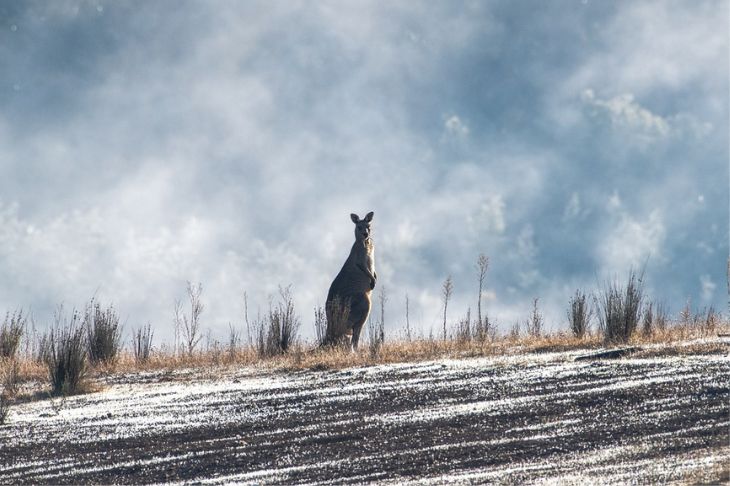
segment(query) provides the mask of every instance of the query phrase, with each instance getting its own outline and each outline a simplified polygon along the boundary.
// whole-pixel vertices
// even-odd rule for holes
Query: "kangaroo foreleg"
[[[361,264],[358,263],[357,266],[360,270],[364,272],[366,276],[370,279],[370,285],[371,291],[374,287],[377,279],[377,274],[373,275],[373,273],[372,273]]]

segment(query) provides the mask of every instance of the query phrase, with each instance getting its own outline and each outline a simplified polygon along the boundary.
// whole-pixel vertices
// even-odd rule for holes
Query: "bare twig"
[[[409,318],[409,298],[408,294],[406,294],[405,299],[405,306],[406,328],[406,336],[408,341],[412,340],[411,339],[411,332]]]
[[[538,309],[538,297],[533,300],[533,308],[530,317],[526,323],[527,331],[529,335],[536,337],[540,336],[542,333],[544,321],[543,317]]]
[[[204,310],[204,306],[201,301],[202,287],[200,283],[194,287],[191,282],[187,282],[187,291],[191,308],[190,317],[182,312],[182,303],[176,300],[174,311],[174,316],[175,328],[180,331],[184,340],[185,349],[188,354],[192,354],[195,348],[202,338],[201,325],[200,316]]]
[[[568,311],[568,318],[571,330],[576,337],[582,338],[588,330],[593,313],[585,293],[578,289],[570,300],[570,305]]]
[[[244,303],[244,320],[246,325],[248,342],[249,344],[253,343],[251,330],[251,326],[249,321],[248,312],[248,302],[247,293],[245,290],[243,295]]]
[[[314,324],[316,337],[318,346],[324,345],[326,341],[326,330],[327,328],[326,313],[323,307],[316,307],[314,310],[315,317]]]
[[[478,336],[480,339],[484,337],[488,334],[488,320],[482,320],[482,311],[481,307],[483,295],[483,287],[489,263],[489,258],[482,253],[478,256],[477,264],[479,287],[477,312],[478,310],[476,328]]]
[[[446,340],[447,338],[447,330],[446,326],[447,322],[447,307],[453,291],[453,284],[452,277],[449,275],[442,285],[443,307],[443,339]]]
[[[136,364],[142,364],[148,361],[151,353],[153,332],[151,328],[151,324],[147,323],[146,325],[133,331],[132,343]]]

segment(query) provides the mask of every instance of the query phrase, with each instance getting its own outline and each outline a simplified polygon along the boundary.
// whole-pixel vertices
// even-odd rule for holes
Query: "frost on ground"
[[[367,367],[340,371],[265,372],[250,369],[230,370],[211,380],[201,372],[185,372],[178,376],[162,373],[113,376],[103,391],[61,400],[40,400],[14,405],[7,426],[0,428],[0,483],[142,483],[146,482],[255,483],[358,483],[374,481],[389,483],[546,483],[565,484],[727,480],[730,459],[729,362],[726,356],[714,354],[574,363],[575,353],[555,353]]]

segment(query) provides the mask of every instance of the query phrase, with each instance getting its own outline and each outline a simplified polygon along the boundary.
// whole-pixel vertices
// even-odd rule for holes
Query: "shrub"
[[[703,321],[703,332],[707,335],[713,334],[716,332],[717,328],[720,323],[720,315],[715,311],[714,307],[710,306],[705,312],[705,317]]]
[[[0,425],[5,425],[10,409],[10,404],[11,402],[9,398],[2,394],[0,394]]]
[[[265,319],[258,316],[253,320],[252,325],[254,336],[254,345],[257,354],[261,359],[270,355],[267,343],[267,337],[268,327]]]
[[[472,337],[472,330],[470,309],[468,309],[466,316],[458,321],[457,325],[456,336],[456,340],[460,342],[466,342],[471,341]],[[477,334],[477,329],[474,329],[474,333]]]
[[[576,290],[575,294],[570,298],[570,306],[568,310],[568,318],[571,330],[576,337],[582,338],[588,330],[592,316],[592,310],[587,300],[586,294],[580,290]]]
[[[33,361],[37,363],[41,364],[45,363],[46,357],[46,353],[48,349],[49,345],[49,333],[39,333],[37,339],[37,343],[35,347],[35,352],[33,355]]]
[[[383,344],[384,339],[384,335],[381,333],[379,321],[370,318],[368,321],[368,349],[370,356],[374,358],[378,355]]]
[[[385,304],[388,300],[385,286],[381,285],[378,294],[378,299],[380,310],[380,315],[379,319],[375,320],[370,319],[368,323],[369,339],[369,347],[370,355],[376,357],[385,341]]]
[[[268,315],[265,320],[259,319],[253,322],[256,335],[256,348],[260,357],[266,357],[286,353],[295,342],[300,324],[300,319],[295,313],[292,294],[290,287],[279,287],[280,301],[276,306],[270,307]]]
[[[493,338],[496,330],[490,321],[489,316],[485,314],[482,318],[477,320],[475,323],[473,331],[473,338],[479,341],[484,341]]]
[[[535,337],[538,337],[542,334],[544,322],[544,318],[538,309],[538,299],[536,297],[533,301],[533,308],[529,318],[526,322],[525,325],[528,335]]]
[[[247,338],[249,344],[253,344],[254,340],[254,336],[252,334],[252,328],[248,316],[248,303],[247,292],[244,291],[243,295],[244,307],[244,321],[246,325]]]
[[[509,339],[513,341],[517,341],[519,338],[521,333],[520,330],[520,325],[519,321],[515,321],[510,328],[509,333]]]
[[[668,312],[666,307],[663,303],[650,301],[644,307],[642,323],[642,334],[648,337],[653,335],[658,332],[663,332],[666,330],[668,319]]]
[[[62,308],[56,312],[55,322],[45,338],[44,360],[47,366],[53,395],[67,395],[81,392],[87,368],[87,356],[85,350],[83,328],[79,327],[80,315],[74,311],[69,322],[64,319]]]
[[[179,337],[183,338],[186,352],[191,355],[202,337],[200,316],[204,310],[204,306],[201,301],[202,285],[193,286],[191,282],[187,282],[187,291],[191,307],[190,317],[182,313],[182,303],[176,300],[174,311],[175,336],[176,348]]]
[[[315,330],[316,342],[318,346],[322,346],[326,344],[327,330],[327,326],[326,313],[322,307],[316,307],[314,310],[314,324]]]
[[[153,332],[149,323],[133,331],[132,339],[132,343],[134,354],[136,364],[144,364],[149,360],[151,352]]]
[[[23,339],[25,342],[25,357],[31,361],[36,360],[39,353],[38,346],[40,334],[36,329],[34,320],[32,316],[30,316],[23,332]]]
[[[406,337],[407,341],[411,342],[411,332],[409,314],[409,297],[407,293],[406,292],[405,301],[405,309],[406,331]]]
[[[241,331],[229,323],[229,327],[228,350],[230,359],[233,360],[236,356],[237,353],[240,348],[241,344]]]
[[[643,319],[642,334],[645,336],[651,336],[654,332],[654,317],[653,302],[648,302],[644,310]]]
[[[13,359],[6,363],[3,379],[3,395],[9,398],[12,398],[16,396],[19,390],[20,378],[20,369],[18,361]]]
[[[23,310],[19,310],[12,313],[7,313],[0,329],[0,357],[9,358],[14,358],[19,346],[27,321],[27,316],[23,316]]]
[[[656,304],[653,315],[653,319],[652,324],[653,328],[657,330],[662,331],[666,330],[667,324],[669,320],[668,312],[667,308],[665,304],[660,302]]]
[[[443,309],[443,339],[446,340],[447,338],[447,310],[448,304],[453,292],[453,281],[451,275],[449,275],[442,285]]]
[[[489,263],[489,259],[485,254],[480,254],[478,257],[476,267],[478,271],[479,292],[478,296],[477,317],[473,334],[474,338],[480,341],[484,341],[488,338],[491,331],[489,317],[485,314],[483,317],[481,308],[483,293],[483,287]]]
[[[687,329],[694,329],[698,331],[703,335],[707,335],[714,334],[720,322],[720,316],[712,306],[701,311],[692,312],[691,300],[688,300],[684,307],[680,312],[679,317],[679,324]]]
[[[281,324],[278,309],[271,309],[267,318],[266,349],[266,356],[274,356],[282,353],[279,345],[281,338]]]
[[[89,360],[92,364],[107,363],[114,363],[119,352],[121,344],[121,331],[119,323],[119,317],[112,305],[103,310],[101,303],[92,300],[86,307],[84,317],[84,327],[86,331],[86,341]]]
[[[617,281],[609,282],[605,285],[597,299],[597,304],[599,320],[599,325],[604,334],[605,343],[623,343],[627,342],[636,329],[641,317],[641,305],[644,297],[643,290],[643,272],[639,275],[632,269],[629,273],[626,287],[621,287]]]
[[[691,302],[689,298],[682,309],[679,314],[679,324],[683,326],[688,327],[692,326],[694,322],[691,306]]]
[[[291,286],[284,288],[280,288],[281,301],[275,310],[272,316],[272,322],[276,322],[277,326],[280,330],[278,333],[278,347],[281,353],[287,352],[297,339],[297,335],[300,324],[300,318],[296,316],[291,291]]]
[[[327,303],[326,311],[327,325],[326,335],[324,345],[336,345],[341,343],[348,330],[348,324],[350,309],[349,301],[342,301],[338,298],[334,298],[333,300]]]
[[[384,326],[382,321],[370,318],[368,322],[368,331],[369,339],[368,343],[370,356],[375,358],[379,353],[381,348],[385,341],[384,330]]]

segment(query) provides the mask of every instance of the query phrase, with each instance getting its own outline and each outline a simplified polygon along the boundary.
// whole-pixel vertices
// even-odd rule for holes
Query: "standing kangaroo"
[[[374,269],[374,244],[371,237],[371,222],[373,218],[373,212],[369,212],[362,220],[355,214],[350,215],[355,227],[355,240],[349,255],[342,268],[331,284],[326,301],[327,331],[326,343],[334,344],[347,335],[351,333],[350,343],[353,350],[357,349],[360,334],[362,327],[369,315],[371,307],[370,294],[376,283],[377,275]]]

